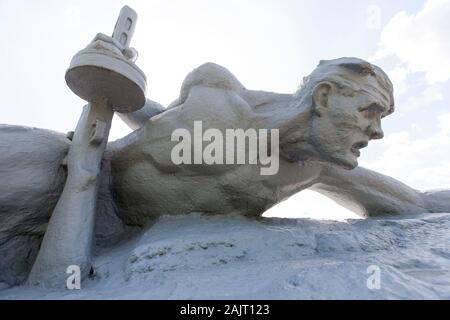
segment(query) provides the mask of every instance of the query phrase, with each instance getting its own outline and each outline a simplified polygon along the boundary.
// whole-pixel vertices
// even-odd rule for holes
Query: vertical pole
[[[74,265],[80,267],[82,279],[89,273],[91,266],[91,253],[95,220],[96,204],[99,178],[102,160],[107,141],[114,111],[105,101],[100,103],[91,103],[84,107],[82,114],[77,125],[68,155],[68,174],[65,186],[51,218],[38,255],[28,279],[30,284],[48,287],[65,287],[67,276],[66,271],[69,266]]]

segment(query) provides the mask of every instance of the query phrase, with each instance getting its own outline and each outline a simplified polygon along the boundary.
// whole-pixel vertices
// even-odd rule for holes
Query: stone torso
[[[236,91],[202,86],[198,86],[191,89],[185,101],[150,119],[146,125],[129,136],[113,144],[113,154],[111,162],[113,189],[114,196],[120,217],[128,224],[142,225],[154,218],[166,214],[180,214],[192,212],[201,212],[209,214],[221,214],[234,213],[255,216],[259,216],[266,210],[285,198],[313,184],[318,178],[320,171],[320,165],[308,162],[300,163],[287,162],[280,158],[279,173],[270,176],[260,175],[260,165],[249,164],[211,165],[202,164],[176,165],[171,161],[171,150],[177,143],[170,140],[173,130],[180,128],[192,129],[194,120],[203,119],[203,130],[214,128],[225,131],[226,128],[258,128],[267,127],[268,123],[249,105],[245,96]],[[204,116],[207,109],[208,116]]]

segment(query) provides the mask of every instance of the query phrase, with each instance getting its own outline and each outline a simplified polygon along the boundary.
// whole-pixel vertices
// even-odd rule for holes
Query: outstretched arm
[[[361,167],[351,170],[347,170],[332,166],[327,166],[322,172],[318,183],[314,185],[311,189],[327,196],[348,209],[362,216],[376,216],[386,214],[399,214],[414,213],[437,212],[450,212],[450,191],[421,192],[410,187],[397,180],[390,177]]]
[[[134,112],[126,113],[121,113],[115,112],[131,129],[136,130],[144,126],[147,121],[152,117],[164,111],[164,107],[160,104],[151,100],[147,99],[145,105],[140,109]]]

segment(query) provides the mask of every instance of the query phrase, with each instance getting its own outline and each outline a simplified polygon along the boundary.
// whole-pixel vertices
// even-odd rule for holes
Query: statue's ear
[[[317,84],[313,90],[313,96],[312,94],[314,112],[319,116],[320,116],[325,112],[328,107],[328,102],[329,96],[333,89],[334,89],[334,85],[329,82],[325,81],[318,84]]]

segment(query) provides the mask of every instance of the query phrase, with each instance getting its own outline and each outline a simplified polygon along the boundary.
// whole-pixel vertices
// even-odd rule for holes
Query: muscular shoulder
[[[229,70],[215,63],[205,63],[188,74],[183,83],[181,88],[179,100],[177,104],[182,104],[186,99],[191,89],[196,86],[203,86],[225,90],[240,91],[245,90],[245,88]]]

